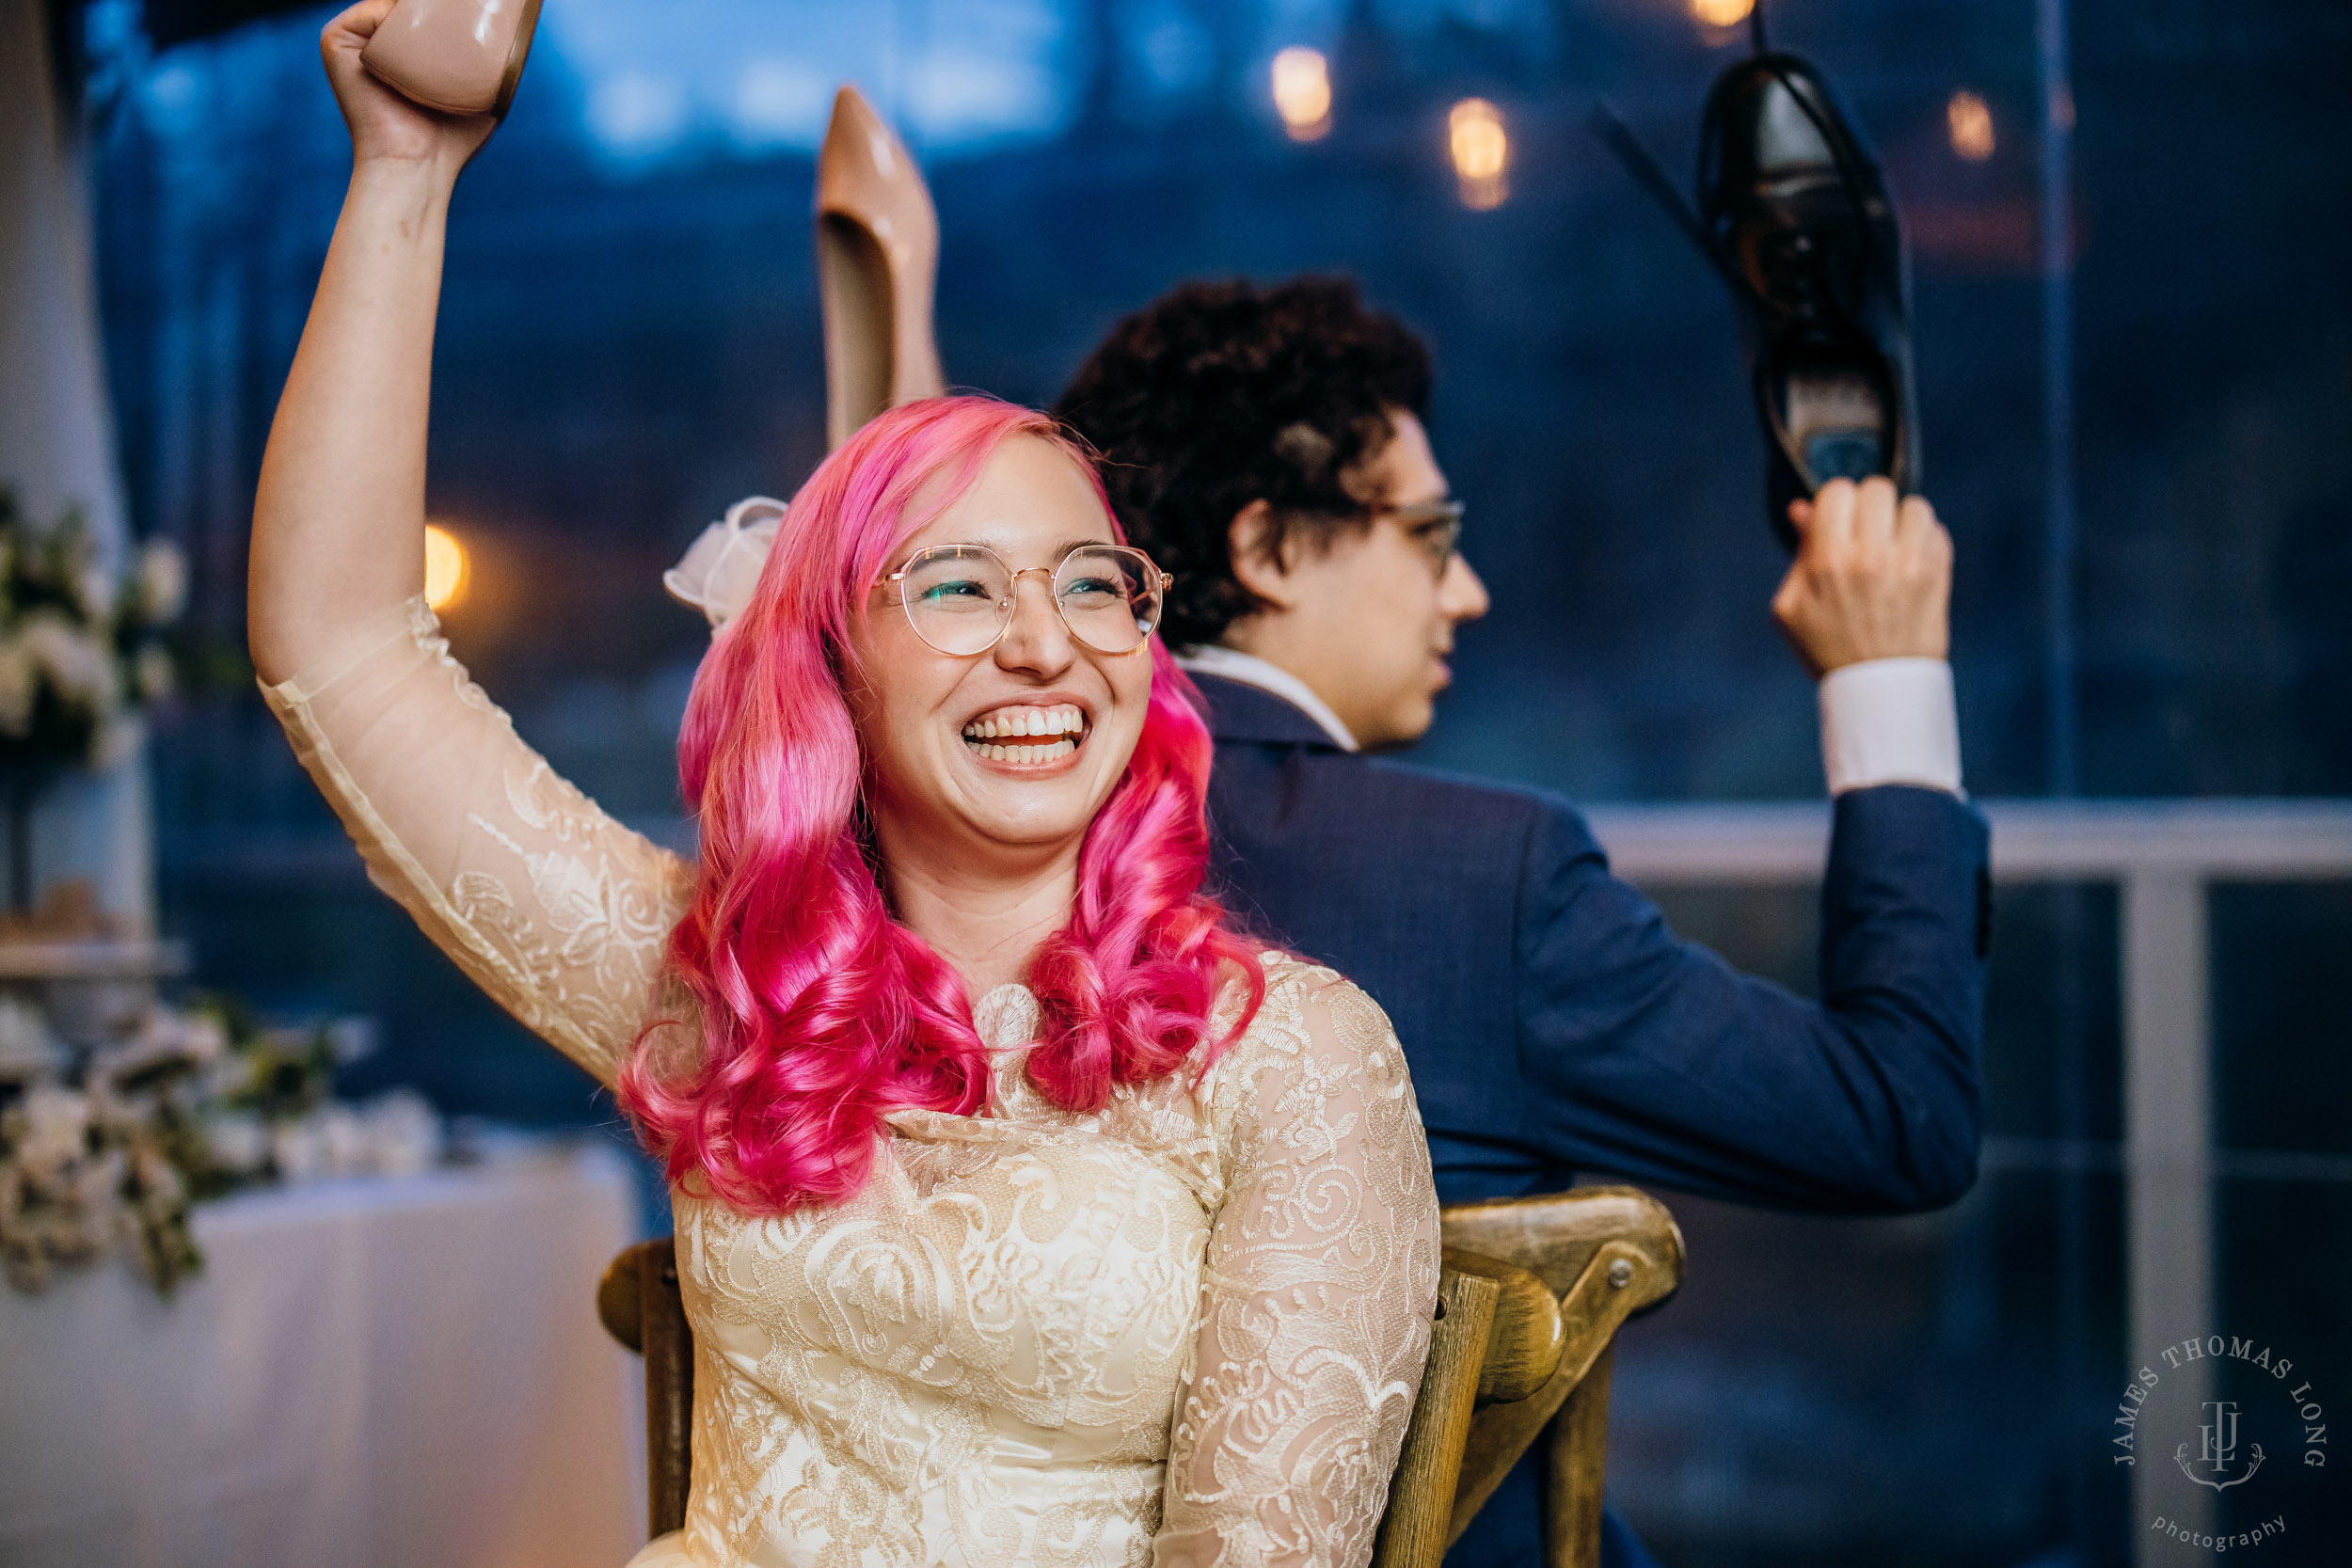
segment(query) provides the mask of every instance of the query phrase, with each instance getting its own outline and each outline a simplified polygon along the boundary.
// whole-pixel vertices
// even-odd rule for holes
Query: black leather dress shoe
[[[1768,505],[1775,529],[1794,546],[1786,508],[1832,479],[1887,475],[1906,494],[1919,487],[1919,441],[1912,372],[1907,271],[1899,225],[1877,165],[1811,64],[1794,55],[1772,52],[1740,61],[1715,84],[1703,115],[1698,195],[1700,222],[1743,286],[1745,333],[1768,456]]]
[[[1888,475],[1905,494],[1920,485],[1920,445],[1913,377],[1907,269],[1899,225],[1877,164],[1813,66],[1792,54],[1761,51],[1726,70],[1709,93],[1701,127],[1697,211],[1692,212],[1625,126],[1603,111],[1597,123],[1602,135],[1724,277],[1737,300],[1767,452],[1768,518],[1786,546],[1796,545],[1787,508],[1832,479]]]

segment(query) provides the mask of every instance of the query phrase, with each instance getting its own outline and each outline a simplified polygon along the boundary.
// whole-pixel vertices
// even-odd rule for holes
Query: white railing
[[[2213,1322],[2215,1252],[2212,1180],[2223,1173],[2352,1181],[2352,1160],[2296,1154],[2217,1153],[2213,1141],[2206,886],[2213,882],[2352,879],[2352,800],[1980,801],[1993,825],[1993,866],[1997,881],[2110,881],[2120,888],[2125,1140],[2120,1155],[2071,1146],[2036,1152],[2015,1139],[1988,1146],[1988,1168],[2048,1160],[2068,1168],[2121,1169],[2126,1175],[2128,1299],[2127,1346],[2139,1357]],[[1648,886],[1801,885],[1817,882],[1823,869],[1830,817],[1825,803],[1753,805],[1621,805],[1590,808],[1588,817],[1621,876]],[[342,836],[277,840],[243,832],[226,843],[176,846],[181,870],[230,876],[356,877],[358,861]],[[668,818],[635,825],[691,853],[691,823]],[[2195,1524],[2175,1497],[2163,1510],[2185,1527]],[[2178,1372],[2190,1381],[2211,1362],[2189,1361]],[[2137,1467],[2136,1487],[2149,1487],[2159,1472]],[[2155,1512],[2151,1497],[2134,1497],[2142,1516]]]
[[[2215,1328],[2214,1142],[2207,885],[2215,881],[2352,880],[2352,800],[2216,800],[1981,802],[1993,825],[1993,869],[1997,881],[2113,881],[2120,889],[2128,1321],[2125,1344],[2135,1356]],[[1603,806],[1587,814],[1618,873],[1641,884],[1783,884],[1819,881],[1829,831],[1826,805]],[[2211,1519],[2187,1519],[2177,1496],[2155,1506],[2156,1466],[2135,1467],[2135,1512],[2144,1517],[2163,1511],[2186,1528],[2211,1529]],[[2210,1377],[2211,1361],[2186,1361],[2176,1375]]]

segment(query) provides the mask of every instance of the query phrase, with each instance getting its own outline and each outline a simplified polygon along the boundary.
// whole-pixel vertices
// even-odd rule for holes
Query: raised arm
[[[457,174],[494,128],[488,117],[458,119],[421,108],[379,82],[360,64],[360,51],[394,1],[366,0],[330,21],[321,36],[325,68],[354,141],[353,173],[310,315],[273,423],[256,498],[249,566],[248,628],[256,670],[265,684],[281,682],[330,660],[362,622],[421,591],[429,383],[448,204]]]
[[[1831,1212],[1909,1212],[1953,1202],[1975,1180],[1980,1126],[1980,1044],[1986,967],[1979,942],[1988,842],[1984,822],[1964,803],[1942,790],[1886,784],[1839,796],[1823,893],[1819,1002],[1735,971],[1712,952],[1678,939],[1645,895],[1615,878],[1583,821],[1562,803],[1535,820],[1519,889],[1516,998],[1527,1125],[1564,1164],[1718,1197]]]
[[[442,117],[411,104],[365,71],[358,54],[393,0],[366,0],[326,25],[321,52],[356,145],[352,182],[266,450],[253,523],[248,627],[256,672],[303,762],[354,836],[374,879],[496,1000],[604,1081],[645,1017],[667,936],[691,891],[689,868],[612,819],[549,770],[449,656],[422,597],[425,448],[431,356],[448,199],[458,171],[491,131],[490,119]]]
[[[1246,1564],[1280,1568],[1359,1568],[1368,1560],[1426,1356],[1440,1259],[1437,1206],[1426,1148],[1400,1046],[1377,1005],[1329,972],[1285,964],[1270,971],[1264,1015],[1215,1072],[1212,1097],[1229,1179],[1204,1264],[1204,1302],[1192,1367],[1176,1403],[1156,1568]]]
[[[1820,689],[1824,767],[1836,804],[1822,900],[1819,1002],[1733,971],[1712,953],[1677,939],[1647,897],[1614,878],[1582,821],[1562,806],[1535,822],[1518,891],[1518,1012],[1531,1126],[1562,1163],[1715,1196],[1828,1211],[1910,1212],[1951,1203],[1974,1182],[1980,1137],[1980,1066],[1989,851],[1986,825],[1961,797],[1960,748],[1947,650],[1953,546],[1930,504],[1876,477],[1857,485],[1839,479],[1790,510],[1802,544],[1772,609]]]

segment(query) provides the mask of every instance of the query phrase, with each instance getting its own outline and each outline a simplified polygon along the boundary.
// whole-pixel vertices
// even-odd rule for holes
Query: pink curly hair
[[[701,1005],[702,1039],[680,1051],[660,1022],[641,1036],[619,1077],[619,1100],[676,1182],[697,1172],[712,1195],[749,1212],[775,1212],[851,1196],[868,1177],[886,1113],[910,1107],[977,1115],[988,1102],[992,1069],[957,972],[891,913],[877,879],[862,800],[864,763],[842,684],[854,657],[850,636],[895,553],[969,487],[1002,441],[1019,436],[1053,442],[1103,491],[1092,465],[1046,416],[985,397],[953,397],[911,404],[878,417],[817,468],[791,504],[748,609],[715,638],[691,690],[678,750],[684,792],[700,816],[701,855],[695,901],[670,939],[669,969]],[[1100,1109],[1116,1085],[1146,1082],[1215,1058],[1263,1002],[1265,980],[1253,948],[1228,927],[1222,906],[1200,891],[1209,853],[1203,804],[1212,750],[1191,687],[1155,638],[1149,646],[1154,679],[1139,739],[1125,773],[1086,833],[1071,921],[1034,956],[1029,982],[1044,1012],[1044,1035],[1028,1058],[1027,1076],[1053,1103],[1075,1112]],[[1210,1021],[1222,982],[1237,974],[1248,984],[1247,1005],[1231,1030],[1216,1035]]]

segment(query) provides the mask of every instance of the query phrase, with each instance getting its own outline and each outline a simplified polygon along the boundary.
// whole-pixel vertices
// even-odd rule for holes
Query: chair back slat
[[[1549,1429],[1547,1442],[1545,1528],[1547,1568],[1598,1568],[1607,1431],[1613,1345],[1604,1345],[1568,1397]]]
[[[1429,1354],[1375,1547],[1372,1568],[1438,1568],[1444,1553],[1464,1441],[1470,1424],[1501,1291],[1496,1280],[1448,1267],[1441,1275]]]
[[[691,1435],[695,1345],[683,1310],[672,1237],[643,1243],[639,1272],[642,1343],[646,1371],[646,1438],[648,1467],[648,1514],[651,1533],[656,1536],[683,1528],[691,1481]]]

